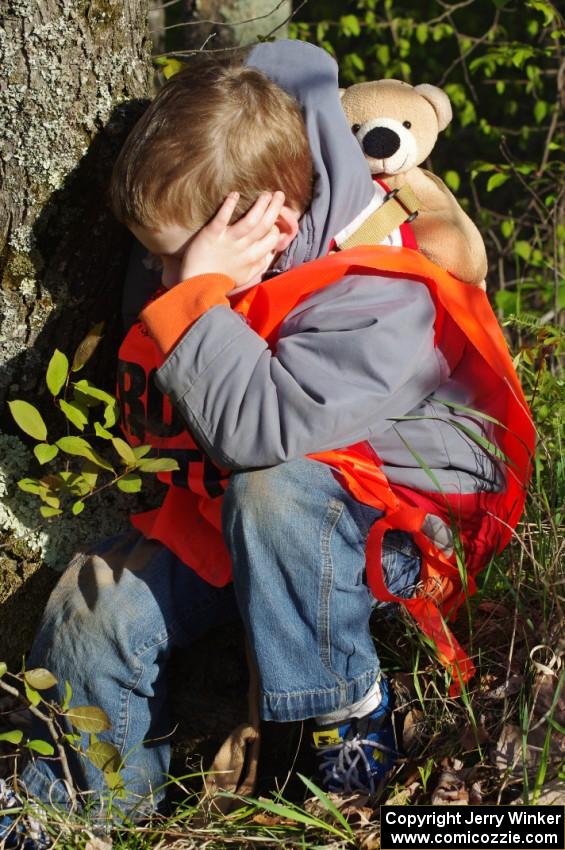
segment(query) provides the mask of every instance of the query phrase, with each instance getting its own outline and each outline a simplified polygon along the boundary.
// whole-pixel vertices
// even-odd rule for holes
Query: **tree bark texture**
[[[3,150],[0,167],[0,408],[9,396],[30,398],[42,385],[46,364],[55,346],[71,355],[74,346],[96,321],[117,316],[127,243],[126,231],[114,222],[105,199],[113,161],[131,123],[135,109],[120,104],[149,96],[152,79],[147,32],[147,0],[0,0],[0,136]]]
[[[116,341],[120,330],[120,297],[129,243],[126,230],[115,222],[107,204],[107,186],[118,149],[151,92],[153,76],[147,32],[147,0],[0,0],[0,619],[0,659],[16,663],[29,644],[55,574],[40,562],[61,568],[72,551],[116,531],[118,524],[127,525],[127,509],[118,505],[113,495],[107,494],[82,516],[41,523],[38,506],[16,487],[17,479],[38,473],[33,458],[16,435],[22,436],[9,415],[5,400],[16,397],[37,404],[49,425],[50,405],[44,379],[47,364],[55,346],[71,357],[78,342],[97,321],[106,320],[108,334],[87,368],[85,376],[114,389]]]
[[[285,38],[288,30],[287,23],[291,14],[292,4],[291,0],[180,0],[179,10],[174,6],[170,7],[169,19],[171,24],[180,17],[180,22],[187,25],[168,31],[169,37],[167,49],[190,50],[199,50],[204,46],[208,51],[253,44],[260,38],[272,34],[278,38]]]

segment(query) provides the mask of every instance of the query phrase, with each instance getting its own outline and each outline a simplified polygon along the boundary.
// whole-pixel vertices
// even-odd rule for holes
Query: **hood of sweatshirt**
[[[255,45],[247,55],[245,63],[261,71],[297,101],[302,109],[307,129],[315,176],[312,203],[301,219],[298,235],[274,264],[273,270],[284,271],[327,254],[332,239],[358,216],[373,201],[375,189],[365,158],[349,126],[340,103],[337,63],[327,52],[306,42],[285,40]]]

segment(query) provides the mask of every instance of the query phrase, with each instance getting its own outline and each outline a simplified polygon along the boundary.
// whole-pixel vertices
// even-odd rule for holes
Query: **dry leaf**
[[[541,762],[541,756],[545,741],[547,728],[546,724],[539,726],[528,733],[525,750],[523,746],[522,733],[519,727],[505,723],[493,754],[494,764],[500,772],[508,772],[520,777],[523,773],[524,757],[529,776],[533,778],[536,774]],[[565,736],[554,732],[551,737],[549,752],[549,766],[556,766],[563,762],[565,755]]]
[[[540,796],[536,800],[536,805],[546,805],[565,806],[565,781],[556,779],[548,783],[542,788]],[[524,801],[520,799],[514,802],[521,805]]]
[[[86,842],[84,850],[111,850],[113,846],[111,839],[106,839],[104,840],[99,837],[93,836]]]
[[[400,789],[387,799],[384,804],[385,806],[400,805],[407,805],[411,803],[417,792],[421,789],[421,785],[420,781],[413,781],[405,787]]]
[[[522,687],[524,679],[523,675],[513,675],[509,677],[508,681],[504,681],[495,687],[492,686],[496,680],[495,676],[489,677],[483,677],[483,679],[489,678],[493,680],[490,687],[483,687],[483,681],[481,681],[481,690],[487,698],[495,700],[504,699],[516,695]]]
[[[469,723],[467,723],[461,736],[461,748],[466,751],[471,751],[484,744],[491,741],[491,737],[485,725],[485,716],[481,715],[479,718],[479,723],[474,727]]]
[[[295,822],[277,815],[262,812],[257,814],[251,819],[253,823],[266,826],[285,825],[291,824],[295,826]]]
[[[559,678],[555,675],[548,675],[540,672],[536,678],[534,689],[535,694],[537,690],[537,698],[533,710],[536,717],[541,717],[549,713],[554,701],[555,695],[559,682]],[[565,727],[565,687],[562,687],[552,717],[555,722]]]
[[[466,787],[462,771],[463,763],[457,759],[453,759],[451,762],[445,758],[441,764],[445,767],[439,777],[437,785],[432,795],[431,802],[432,805],[465,805],[469,804],[469,793]]]
[[[330,801],[343,815],[347,821],[360,827],[367,826],[375,813],[374,809],[367,805],[368,801],[368,795],[364,794],[358,794],[346,795],[328,792],[327,796]],[[304,804],[304,809],[310,814],[323,820],[334,817],[317,797],[307,798]]]
[[[381,847],[380,834],[377,830],[376,832],[370,833],[362,839],[359,846],[361,850],[380,850]]]
[[[404,750],[408,755],[414,755],[418,753],[425,742],[424,732],[425,730],[425,717],[423,712],[418,709],[412,709],[404,716],[402,735],[402,742]]]

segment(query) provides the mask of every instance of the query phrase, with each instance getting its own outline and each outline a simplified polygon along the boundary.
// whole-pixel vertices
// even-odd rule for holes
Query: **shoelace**
[[[352,739],[344,741],[336,747],[334,744],[319,749],[320,763],[319,768],[322,775],[322,780],[325,787],[329,787],[329,783],[336,784],[345,792],[367,791],[371,794],[375,793],[376,788],[370,764],[364,748],[369,747],[390,755],[394,755],[394,751],[374,740],[364,739],[359,735],[355,735]],[[361,778],[360,769],[364,769],[365,777]]]

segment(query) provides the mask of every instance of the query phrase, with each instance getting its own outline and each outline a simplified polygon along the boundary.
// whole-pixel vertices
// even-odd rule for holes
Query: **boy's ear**
[[[277,252],[284,251],[297,235],[299,227],[299,221],[300,215],[290,207],[283,205],[279,213],[276,224],[280,232],[280,237],[276,247]]]

